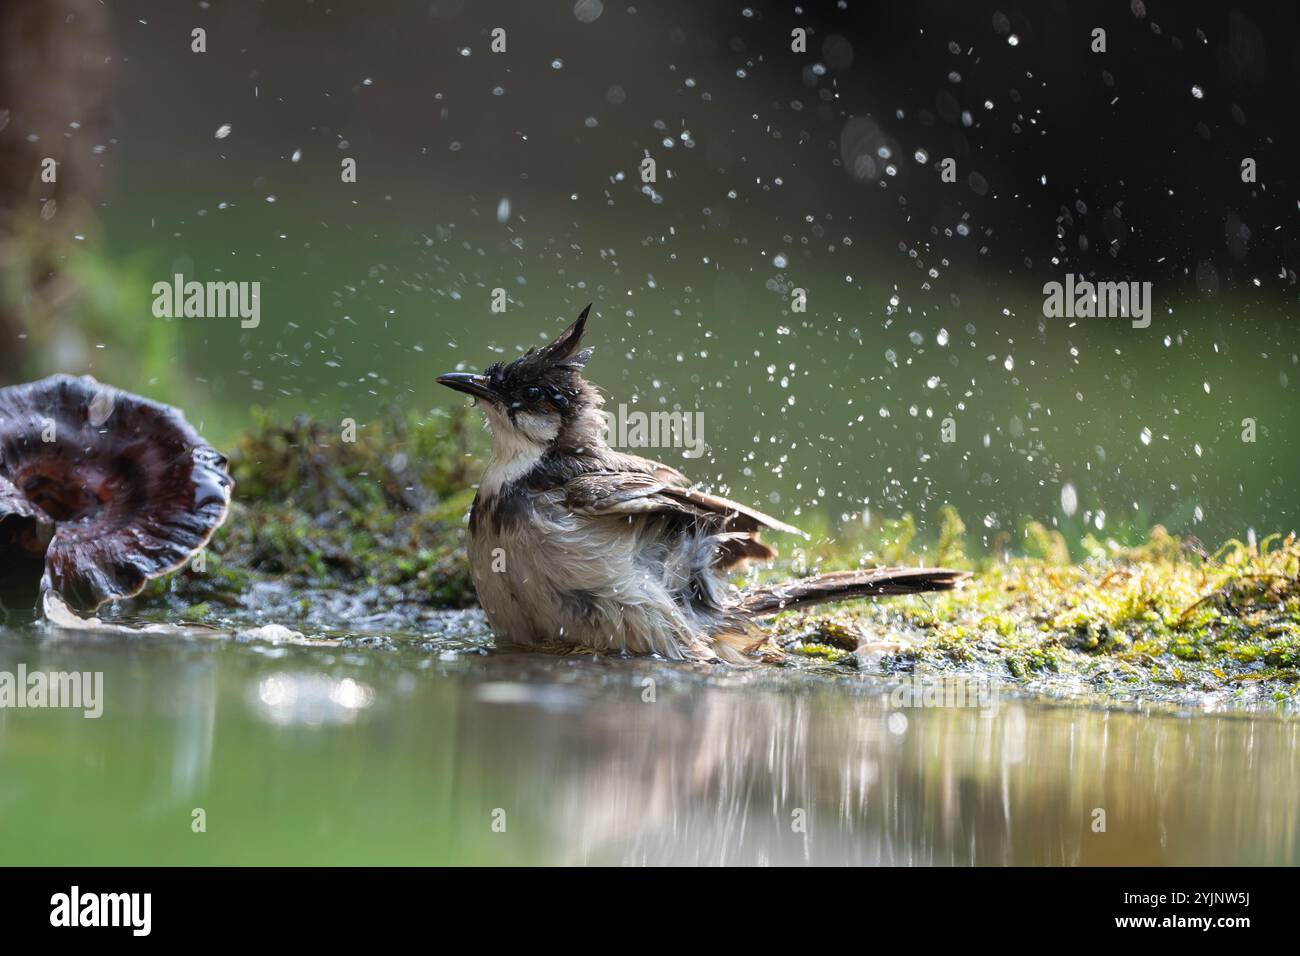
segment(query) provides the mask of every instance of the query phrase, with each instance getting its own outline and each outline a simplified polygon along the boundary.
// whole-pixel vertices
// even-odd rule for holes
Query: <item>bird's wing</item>
[[[715,513],[729,515],[729,528],[741,531],[757,531],[765,528],[798,535],[806,538],[809,536],[797,528],[759,511],[725,498],[689,488],[670,488],[665,490],[664,494],[686,501]]]
[[[692,483],[689,478],[676,469],[662,462],[621,452],[613,452],[609,456],[610,471],[644,473],[653,476],[666,484],[685,487]]]
[[[755,532],[765,528],[803,535],[799,530],[779,520],[730,500],[671,483],[653,473],[638,471],[604,471],[579,475],[563,485],[566,505],[576,513],[591,515],[624,515],[654,513],[671,513],[700,518],[722,518],[721,526],[729,531]]]
[[[592,516],[658,513],[675,513],[701,518],[709,514],[708,510],[694,506],[664,494],[671,487],[653,475],[634,471],[602,471],[575,476],[561,486],[565,505],[575,513]]]

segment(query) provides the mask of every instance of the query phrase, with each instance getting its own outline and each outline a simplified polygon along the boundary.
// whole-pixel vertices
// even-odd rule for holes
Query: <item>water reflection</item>
[[[574,863],[1134,864],[1298,861],[1297,724],[1268,717],[1182,717],[1007,699],[992,713],[970,708],[893,708],[887,694],[845,693],[842,687],[724,690],[670,682],[653,703],[642,703],[639,684],[631,681],[578,711],[549,709],[543,721],[530,701],[504,701],[480,694],[463,697],[460,747],[466,755],[508,755],[509,762],[490,760],[463,799],[511,809],[543,843],[542,858]]]
[[[1296,720],[1271,715],[1122,710],[999,693],[996,706],[898,707],[892,684],[880,678],[823,676],[762,668],[746,672],[656,663],[496,652],[485,655],[397,635],[381,651],[110,634],[46,639],[13,631],[0,633],[0,668],[103,670],[106,705],[99,721],[65,711],[0,711],[0,862],[377,863],[1290,864],[1300,863],[1300,763]],[[192,807],[207,807],[210,827],[200,840],[189,829]]]

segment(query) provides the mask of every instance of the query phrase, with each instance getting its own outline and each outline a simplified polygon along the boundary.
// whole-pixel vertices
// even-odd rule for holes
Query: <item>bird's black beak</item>
[[[500,402],[500,395],[491,388],[489,379],[485,376],[479,374],[458,372],[441,375],[435,379],[438,383],[453,389],[487,401]]]

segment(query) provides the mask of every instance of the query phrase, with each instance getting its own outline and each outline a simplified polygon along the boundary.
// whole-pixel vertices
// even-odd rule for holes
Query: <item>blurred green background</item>
[[[66,165],[58,186],[27,181],[6,212],[8,379],[79,371],[180,405],[211,441],[227,445],[250,421],[250,408],[362,422],[388,403],[432,415],[462,400],[433,384],[438,373],[515,355],[594,302],[592,375],[615,404],[703,411],[708,454],[693,461],[668,448],[660,456],[713,486],[784,516],[877,521],[911,511],[924,531],[941,503],[952,503],[987,545],[1028,517],[1057,523],[1073,542],[1086,530],[1128,538],[1159,522],[1207,542],[1295,527],[1300,470],[1293,391],[1300,345],[1289,260],[1295,200],[1240,182],[1234,158],[1250,151],[1275,185],[1290,132],[1276,106],[1277,50],[1262,78],[1235,60],[1269,24],[1226,18],[1213,43],[1194,43],[1196,18],[1155,33],[1146,19],[1061,2],[1031,21],[973,3],[813,8],[801,18],[783,5],[437,3],[72,6],[75,16],[42,24],[50,45],[68,53],[69,102],[8,111],[3,140],[12,162],[52,154]],[[1121,319],[1043,319],[1041,284],[1068,272],[1155,282],[1153,324],[1140,331]],[[154,319],[149,288],[179,271],[188,279],[262,282],[261,327],[244,331],[234,319]],[[1093,18],[1111,25],[1112,59],[1098,62],[1075,37]],[[788,24],[812,26],[809,55],[788,51]],[[959,182],[942,184],[932,164],[949,151],[959,159]],[[645,154],[657,160],[657,183],[644,189],[636,172]],[[789,289],[807,289],[808,312],[791,314]],[[506,53],[489,51],[492,27],[507,29]],[[510,295],[505,315],[488,308],[494,287]],[[358,182],[341,183],[342,158],[357,160]],[[206,29],[207,53],[191,52],[191,28]],[[1074,515],[1061,507],[1065,484],[1078,493]],[[1256,420],[1258,441],[1242,442],[1243,418]],[[956,422],[956,442],[939,440],[944,417]]]

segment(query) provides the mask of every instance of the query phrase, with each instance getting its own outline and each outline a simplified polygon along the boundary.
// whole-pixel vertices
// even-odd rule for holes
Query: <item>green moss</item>
[[[1105,558],[1066,566],[1043,558],[986,560],[958,591],[882,601],[869,615],[853,604],[817,614],[792,613],[776,623],[783,633],[826,634],[832,624],[861,635],[865,642],[884,631],[906,635],[897,649],[880,654],[874,665],[888,672],[923,661],[1004,675],[1018,681],[1082,681],[1099,690],[1157,699],[1172,695],[1184,697],[1224,688],[1234,695],[1296,703],[1300,675],[1300,546],[1293,537],[1269,539],[1253,548],[1235,541],[1213,557],[1203,554],[1156,527],[1146,542],[1127,548],[1109,540],[1092,544]]]
[[[917,534],[917,530],[913,516],[906,512],[900,519],[888,519],[884,523],[881,550],[886,564],[897,565],[905,563],[911,553],[910,547]]]
[[[852,663],[854,654],[843,649],[826,645],[813,643],[805,643],[794,647],[793,651],[806,657],[811,657],[821,659],[831,663]]]
[[[1023,531],[1025,550],[1030,556],[1049,564],[1062,565],[1068,564],[1070,560],[1069,549],[1064,537],[1059,530],[1049,530],[1039,521],[1027,521],[1023,527]]]
[[[1040,647],[1033,647],[1011,655],[1007,659],[1008,669],[1014,676],[1025,677],[1033,673],[1046,671],[1059,672],[1061,668],[1059,657],[1050,648]]]
[[[968,563],[964,550],[964,538],[966,531],[966,526],[953,506],[946,504],[939,509],[940,532],[937,553],[938,564],[945,567],[964,568]]]
[[[817,643],[826,645],[843,650],[854,651],[862,642],[862,637],[859,629],[848,626],[845,622],[830,618],[823,618],[816,622],[814,633]]]
[[[467,413],[449,417],[424,419],[393,414],[368,425],[330,427],[304,419],[276,424],[259,415],[257,426],[240,440],[230,455],[230,469],[236,483],[231,512],[202,555],[176,574],[153,582],[133,610],[178,613],[190,620],[206,620],[248,605],[254,587],[271,583],[304,590],[343,589],[376,606],[407,602],[437,607],[464,607],[475,601],[463,545],[464,521],[474,494],[468,484],[473,450]]]

